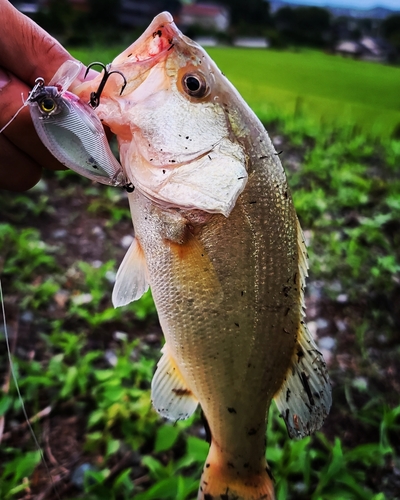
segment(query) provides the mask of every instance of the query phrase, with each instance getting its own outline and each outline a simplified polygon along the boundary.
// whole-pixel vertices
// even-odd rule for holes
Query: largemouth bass
[[[331,404],[331,391],[324,361],[304,322],[304,292],[307,269],[306,249],[283,168],[264,127],[203,49],[179,31],[170,15],[164,12],[156,17],[141,37],[113,61],[110,68],[122,72],[128,82],[121,96],[120,81],[108,82],[96,112],[118,137],[121,163],[127,177],[136,189],[129,195],[135,238],[119,269],[113,294],[114,306],[121,306],[139,298],[150,285],[166,341],[152,384],[152,403],[161,415],[172,420],[186,419],[200,405],[208,422],[211,434],[210,450],[202,475],[198,496],[202,500],[257,500],[275,498],[272,477],[265,458],[265,436],[267,411],[274,397],[291,437],[302,437],[320,428]],[[86,100],[99,84],[100,76],[76,90]]]

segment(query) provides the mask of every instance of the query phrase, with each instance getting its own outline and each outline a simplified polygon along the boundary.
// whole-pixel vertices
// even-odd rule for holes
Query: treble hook
[[[108,64],[107,66],[100,62],[93,62],[87,66],[86,72],[84,77],[86,78],[90,68],[96,65],[98,65],[102,67],[104,71],[103,77],[96,92],[91,92],[90,99],[89,103],[94,109],[98,107],[100,103],[100,96],[104,89],[106,83],[111,74],[116,73],[122,76],[124,83],[121,89],[120,94],[121,95],[127,84],[127,80],[121,71],[115,70],[109,71],[111,64]]]

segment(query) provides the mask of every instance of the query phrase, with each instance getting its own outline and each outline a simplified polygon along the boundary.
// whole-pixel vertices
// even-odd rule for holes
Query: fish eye
[[[200,98],[204,97],[208,94],[209,90],[205,77],[200,73],[188,73],[183,76],[182,80],[182,84],[183,88],[188,95],[194,97]]]
[[[56,109],[56,103],[54,99],[47,97],[42,100],[41,100],[39,104],[41,111],[43,111],[45,113],[50,113]]]

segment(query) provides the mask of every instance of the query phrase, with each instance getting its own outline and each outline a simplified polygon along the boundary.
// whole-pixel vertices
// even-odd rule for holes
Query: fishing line
[[[47,474],[50,478],[52,485],[58,499],[61,500],[57,489],[49,468],[45,459],[45,457],[31,424],[24,403],[19,387],[16,374],[14,368],[12,360],[11,351],[7,327],[3,293],[2,288],[2,283],[0,278],[0,298],[3,317],[4,332],[6,344],[7,351],[10,364],[10,370],[14,384],[15,384],[16,390],[27,425],[36,447],[39,452],[42,464],[45,468]]]
[[[27,101],[24,101],[23,96],[23,94],[21,94],[22,100],[23,100],[23,104],[22,105],[12,117],[0,130],[0,134],[7,128],[18,115],[21,112],[24,107],[28,105]]]

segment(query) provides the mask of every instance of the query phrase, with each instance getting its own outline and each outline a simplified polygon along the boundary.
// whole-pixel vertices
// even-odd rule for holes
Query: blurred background
[[[377,6],[373,0],[329,0],[310,0],[299,6],[300,1],[228,0],[215,3],[173,0],[32,0],[28,2],[13,2],[19,8],[68,47],[99,47],[104,59],[114,57],[115,53],[104,53],[103,48],[117,45],[126,46],[136,39],[157,13],[166,10],[170,11],[183,32],[204,46],[211,48],[210,52],[252,107],[261,115],[270,112],[272,107],[293,113],[304,106],[308,114],[327,120],[336,119],[340,115],[344,122],[354,121],[363,124],[364,128],[380,133],[391,134],[400,122],[399,71],[388,70],[386,65],[397,65],[400,60],[400,3],[396,0],[382,0]],[[374,65],[352,64],[352,60],[378,63]],[[243,48],[259,48],[265,51],[239,51]],[[238,51],[226,51],[228,47],[236,47]],[[243,65],[252,72],[243,71]],[[341,59],[327,56],[338,55]]]
[[[393,500],[400,499],[400,4],[399,0],[261,0],[202,2],[171,0],[34,0],[12,3],[62,42],[73,55],[86,64],[97,60],[107,64],[139,36],[158,12],[169,9],[182,31],[202,44],[265,125],[286,171],[296,207],[309,246],[310,268],[306,299],[308,325],[326,359],[333,386],[333,408],[320,433],[300,441],[290,441],[273,404],[269,416],[267,457],[276,479],[277,500]],[[83,499],[194,500],[208,447],[200,415],[174,425],[163,422],[151,407],[149,387],[163,340],[150,292],[137,302],[116,310],[111,307],[111,292],[118,267],[134,235],[125,193],[115,188],[100,186],[69,172],[47,172],[39,184],[25,194],[0,192],[0,272],[13,362],[27,411],[47,464],[47,470],[29,432],[12,378],[4,341],[5,327],[0,324],[0,499]]]

